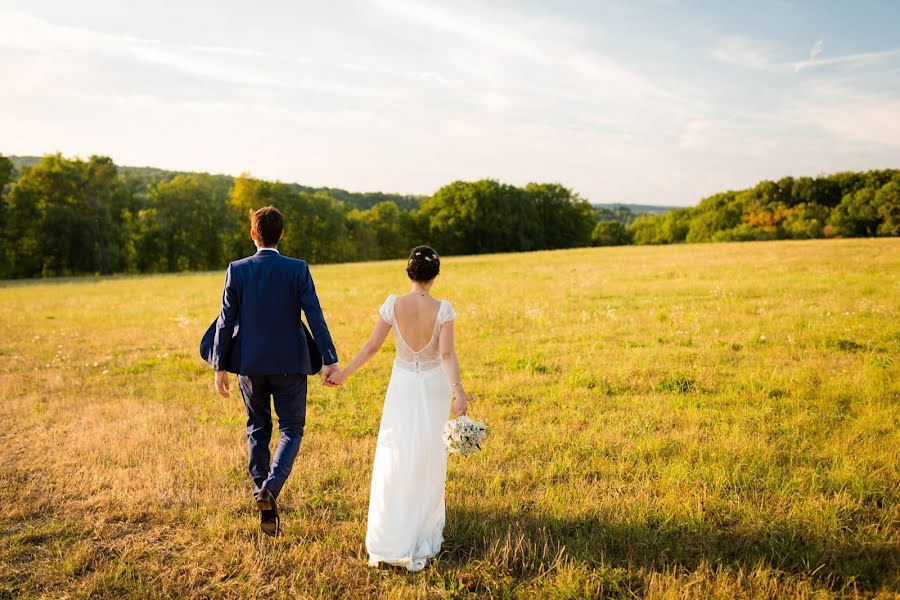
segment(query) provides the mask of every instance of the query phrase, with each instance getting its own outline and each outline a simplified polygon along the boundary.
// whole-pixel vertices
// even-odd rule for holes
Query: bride
[[[376,447],[371,484],[366,540],[370,567],[382,562],[402,566],[411,571],[421,570],[428,559],[439,553],[445,521],[445,487],[447,467],[447,451],[441,439],[442,429],[450,411],[455,417],[466,413],[467,397],[463,389],[454,344],[454,321],[456,314],[449,302],[432,298],[430,290],[440,270],[440,259],[432,247],[418,246],[411,251],[406,270],[412,284],[411,292],[402,296],[390,295],[380,309],[380,317],[369,340],[345,369],[330,378],[332,383],[341,384],[379,351],[389,332],[393,329],[396,345],[396,356],[386,394]]]

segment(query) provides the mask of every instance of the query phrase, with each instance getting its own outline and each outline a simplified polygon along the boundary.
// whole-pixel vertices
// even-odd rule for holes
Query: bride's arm
[[[364,345],[359,352],[345,368],[335,375],[331,376],[330,381],[335,384],[340,385],[351,375],[378,353],[391,329],[391,325],[379,318],[369,339]]]
[[[451,411],[454,416],[460,416],[465,414],[467,409],[467,397],[462,384],[458,360],[455,350],[454,339],[454,321],[450,320],[443,324],[440,334],[439,346],[444,369],[450,380],[453,392],[454,399]]]

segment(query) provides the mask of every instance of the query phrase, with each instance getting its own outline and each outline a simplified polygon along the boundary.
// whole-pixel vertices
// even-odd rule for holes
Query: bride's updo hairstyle
[[[440,273],[440,259],[435,250],[428,246],[418,246],[410,252],[407,268],[407,273],[410,279],[416,282],[424,283],[432,280]]]

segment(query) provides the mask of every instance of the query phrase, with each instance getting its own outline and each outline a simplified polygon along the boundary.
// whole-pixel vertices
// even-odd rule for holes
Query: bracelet
[[[461,380],[453,384],[451,384],[451,387],[457,387],[462,386],[462,382]]]

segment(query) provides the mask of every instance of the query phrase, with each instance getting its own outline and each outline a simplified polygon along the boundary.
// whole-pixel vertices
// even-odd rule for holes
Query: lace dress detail
[[[425,346],[417,351],[412,349],[403,338],[395,319],[394,310],[397,296],[392,294],[387,299],[378,312],[384,321],[392,326],[396,344],[396,351],[395,366],[413,372],[423,372],[442,367],[439,345],[439,336],[441,327],[447,322],[456,318],[456,313],[448,301],[440,300],[440,307],[435,322],[431,338]]]
[[[370,566],[376,566],[381,562],[401,566],[411,571],[423,569],[428,559],[440,552],[445,522],[445,490],[447,467],[447,451],[441,440],[441,432],[449,414],[452,397],[452,387],[440,360],[439,339],[441,326],[457,316],[448,302],[442,300],[432,336],[427,345],[417,351],[408,346],[398,328],[394,315],[395,296],[391,294],[380,310],[381,319],[392,326],[396,341],[397,353],[385,397],[373,464],[367,523],[366,546]]]

